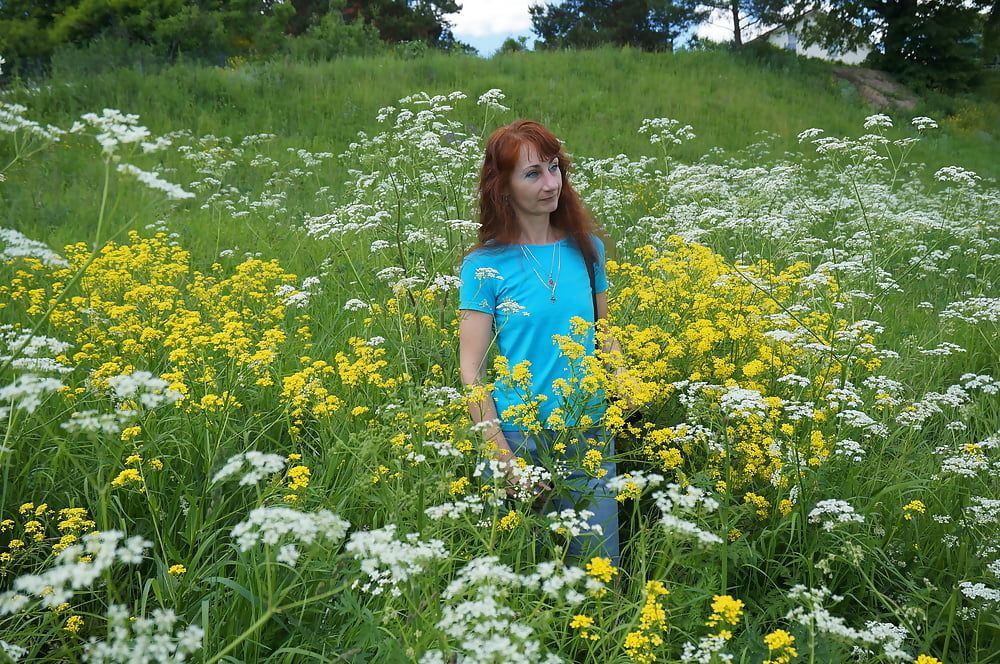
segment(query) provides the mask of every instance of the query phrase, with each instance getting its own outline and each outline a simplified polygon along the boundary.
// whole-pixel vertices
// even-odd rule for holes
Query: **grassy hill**
[[[833,78],[830,64],[773,53],[747,54],[713,51],[650,54],[627,49],[600,49],[591,51],[507,54],[488,59],[431,53],[410,60],[391,55],[311,63],[280,61],[241,64],[227,68],[181,64],[150,73],[132,69],[92,72],[66,64],[58,67],[51,81],[24,101],[49,121],[66,124],[79,114],[108,106],[139,115],[155,133],[187,128],[193,132],[237,136],[268,130],[294,146],[338,152],[361,130],[372,128],[377,109],[413,92],[446,93],[459,89],[473,97],[492,87],[504,90],[512,110],[509,119],[520,116],[537,119],[553,127],[574,153],[590,156],[649,154],[649,143],[635,132],[644,118],[667,116],[692,125],[698,137],[675,153],[682,160],[695,160],[713,147],[736,151],[758,140],[757,132],[777,133],[776,150],[796,150],[796,133],[814,126],[836,135],[857,132],[864,117],[873,113],[850,84]],[[914,115],[930,115],[944,124],[936,139],[924,142],[915,157],[933,167],[958,163],[991,178],[1000,174],[995,158],[1000,136],[1000,103],[937,98],[896,119],[903,124]],[[467,118],[471,124],[483,121],[479,116]]]

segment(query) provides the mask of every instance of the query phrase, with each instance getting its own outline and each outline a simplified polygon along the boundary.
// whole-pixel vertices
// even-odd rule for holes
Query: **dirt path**
[[[918,102],[918,97],[910,90],[893,79],[886,73],[878,70],[854,67],[837,67],[833,69],[833,75],[853,84],[863,99],[872,105],[880,109],[897,108],[905,110],[912,110]]]

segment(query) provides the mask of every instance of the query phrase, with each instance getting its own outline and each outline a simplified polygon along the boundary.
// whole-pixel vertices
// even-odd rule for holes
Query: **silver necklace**
[[[553,253],[547,280],[541,276],[540,270],[544,270],[543,266],[526,246],[522,244],[520,247],[523,255],[528,262],[528,265],[537,278],[549,292],[550,298],[550,302],[555,303],[557,298],[555,293],[561,268],[561,253],[558,246],[553,246]],[[555,261],[558,254],[558,263]]]

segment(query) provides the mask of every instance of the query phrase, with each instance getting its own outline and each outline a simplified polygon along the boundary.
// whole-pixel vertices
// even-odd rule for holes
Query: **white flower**
[[[415,533],[406,536],[403,541],[395,539],[396,525],[390,524],[380,529],[369,531],[360,531],[353,533],[344,549],[361,563],[361,571],[368,576],[369,581],[361,586],[362,590],[377,596],[386,591],[395,596],[400,595],[399,585],[420,573],[434,561],[447,559],[448,553],[442,541],[435,539],[426,542],[420,541]]]
[[[311,513],[280,506],[278,507],[259,507],[251,511],[246,519],[233,528],[231,535],[236,541],[241,551],[246,552],[258,544],[273,546],[290,537],[296,543],[286,542],[279,551],[277,560],[293,566],[298,559],[299,553],[295,543],[310,544],[322,537],[334,545],[343,539],[350,523],[326,509]]]
[[[61,390],[65,385],[58,379],[31,374],[26,374],[15,377],[14,382],[0,388],[0,402],[9,402],[16,408],[31,414],[40,406],[43,400],[47,395]]]
[[[45,265],[55,267],[68,267],[69,263],[61,256],[50,249],[44,243],[28,238],[16,230],[5,228],[0,228],[0,242],[4,245],[0,252],[0,261],[8,261],[21,257],[29,257],[38,259]],[[2,117],[0,117],[0,123],[2,123]]]
[[[150,188],[164,192],[168,198],[175,200],[180,200],[194,198],[195,194],[186,191],[178,185],[169,182],[160,178],[157,173],[143,170],[130,164],[122,163],[117,166],[118,172],[134,176],[142,183]]]
[[[829,499],[818,502],[808,516],[809,523],[821,523],[824,530],[831,531],[838,523],[864,523],[864,515],[857,514],[852,506],[846,501],[835,499]]]
[[[140,617],[131,620],[128,610],[119,605],[111,605],[107,611],[107,641],[100,641],[92,637],[83,647],[83,661],[89,664],[169,664],[186,661],[188,656],[198,651],[202,646],[205,631],[198,625],[189,625],[175,631],[179,621],[173,611],[166,609],[154,609],[150,618]]]
[[[370,305],[359,299],[350,299],[344,305],[343,309],[347,311],[358,311],[364,309],[369,309]]]
[[[487,91],[480,96],[477,101],[477,105],[481,106],[485,106],[490,109],[500,111],[509,111],[510,109],[500,103],[505,97],[504,93],[499,88],[494,88]]]
[[[249,465],[249,470],[241,478],[239,484],[243,486],[255,484],[266,476],[283,470],[287,461],[286,457],[279,455],[251,450],[230,457],[222,468],[212,477],[212,484],[226,479],[242,471],[245,463]]]
[[[509,316],[520,314],[524,316],[529,316],[531,312],[528,312],[527,308],[510,298],[506,298],[496,306],[496,312]]]
[[[890,128],[893,126],[892,119],[888,116],[884,114],[874,114],[866,118],[863,125],[866,130],[874,128]]]
[[[184,398],[182,393],[169,387],[169,383],[147,371],[137,371],[130,374],[124,374],[111,377],[107,381],[117,402],[137,399],[142,406],[147,409],[153,409],[166,405],[171,405]]]

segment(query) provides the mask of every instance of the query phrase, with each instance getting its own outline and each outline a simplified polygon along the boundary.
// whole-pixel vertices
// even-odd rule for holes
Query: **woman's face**
[[[523,144],[520,149],[518,160],[510,176],[509,189],[510,200],[519,218],[546,217],[557,209],[562,183],[562,173],[556,156],[546,160],[541,157],[533,145]]]

